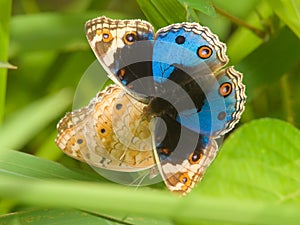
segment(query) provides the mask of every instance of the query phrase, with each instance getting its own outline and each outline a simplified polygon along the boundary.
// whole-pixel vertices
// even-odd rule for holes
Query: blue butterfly
[[[202,177],[207,168],[215,157],[218,151],[218,145],[217,140],[232,129],[239,120],[244,109],[245,99],[245,87],[242,83],[242,75],[232,67],[222,68],[229,62],[226,53],[226,45],[219,40],[208,28],[195,23],[186,22],[175,24],[162,28],[155,33],[152,25],[146,21],[138,20],[113,20],[103,16],[86,22],[86,37],[97,58],[108,74],[110,78],[132,98],[146,105],[140,115],[151,120],[152,141],[155,159],[160,173],[167,187],[172,191],[184,194],[189,192]]]

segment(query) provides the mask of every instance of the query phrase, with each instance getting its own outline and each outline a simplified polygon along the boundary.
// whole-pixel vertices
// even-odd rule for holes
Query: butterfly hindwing
[[[206,95],[205,99],[201,108],[198,112],[195,110],[188,110],[180,112],[177,119],[182,125],[196,132],[209,136],[217,137],[223,135],[231,130],[239,120],[243,111],[246,98],[245,91],[245,87],[242,83],[242,74],[230,67],[220,71],[216,74],[216,81],[210,91]]]
[[[88,106],[68,114],[58,123],[58,129],[59,133],[56,139],[56,143],[61,150],[72,157],[88,163],[93,166],[110,170],[125,171],[137,171],[149,168],[154,165],[154,160],[151,142],[151,138],[147,121],[140,117],[143,105],[124,92],[119,86],[111,85],[101,92],[92,100]]]
[[[160,173],[163,178],[165,183],[169,190],[179,193],[183,195],[191,191],[195,184],[201,180],[207,168],[215,157],[218,151],[218,146],[215,140],[206,136],[200,135],[182,126],[171,118],[165,117],[166,118],[156,120],[153,132],[153,141],[155,148],[155,157]]]

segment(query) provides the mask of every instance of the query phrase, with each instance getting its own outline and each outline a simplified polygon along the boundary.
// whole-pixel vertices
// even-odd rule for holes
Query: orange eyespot
[[[190,154],[189,158],[189,162],[192,164],[198,164],[201,160],[203,158],[203,154],[202,151],[200,152],[195,152],[191,154]]]
[[[190,177],[189,177],[187,172],[186,172],[182,174],[181,174],[179,178],[179,181],[186,186],[190,186],[191,185],[191,181]]]
[[[122,69],[118,72],[118,75],[121,80],[122,80],[125,74],[126,70],[124,68]]]
[[[170,150],[167,148],[161,148],[160,147],[159,152],[165,155],[169,155],[170,154]]]
[[[211,48],[207,46],[200,46],[197,51],[197,54],[200,58],[205,59],[209,58],[212,54],[213,52]]]
[[[219,91],[220,95],[224,97],[226,97],[230,95],[232,91],[232,87],[231,83],[225,82],[227,83],[224,83],[220,86]]]
[[[98,124],[96,128],[97,128],[97,132],[100,138],[103,138],[111,135],[110,128],[108,127],[103,124]]]
[[[134,31],[128,31],[128,33],[127,31],[123,37],[123,42],[128,45],[129,45],[135,42],[136,40],[137,42],[137,33]]]
[[[103,42],[108,43],[106,42],[110,42],[113,38],[112,35],[108,29],[103,29],[102,32],[102,38]]]

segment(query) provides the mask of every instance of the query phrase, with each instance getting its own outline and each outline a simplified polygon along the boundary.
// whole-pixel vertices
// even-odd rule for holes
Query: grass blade
[[[83,224],[94,225],[107,225],[108,223],[106,220],[100,217],[96,216],[83,212],[75,210],[57,209],[41,209],[39,210],[34,210],[23,212],[19,212],[6,215],[0,216],[0,224],[23,225],[23,224],[32,225],[51,225],[55,224],[72,225],[74,224],[79,225]],[[109,222],[113,225],[118,223]]]
[[[160,218],[171,218],[179,224],[187,221],[192,224],[198,224],[204,221],[211,221],[224,223],[276,225],[289,224],[295,224],[300,220],[299,205],[287,205],[283,206],[273,205],[256,201],[239,201],[231,199],[218,197],[203,197],[193,198],[193,196],[185,198],[179,198],[166,192],[162,192],[145,190],[136,190],[130,189],[115,185],[98,184],[87,182],[76,182],[56,180],[48,181],[34,181],[26,179],[18,179],[10,177],[0,176],[1,180],[0,187],[0,197],[16,199],[24,203],[49,207],[71,207],[93,212],[93,211],[105,213],[119,213],[138,214],[149,217]],[[184,210],[181,209],[184,205]]]
[[[11,8],[11,4],[12,6],[11,0],[4,0],[0,1],[0,50],[1,48],[0,55],[0,61],[5,62],[7,62],[8,58],[8,54],[9,34],[10,20]],[[7,68],[1,68],[0,66],[0,123],[1,125],[4,116],[6,92]]]
[[[62,114],[71,103],[72,99],[71,94],[68,90],[64,90],[52,96],[48,96],[36,102],[32,103],[22,110],[9,117],[5,122],[0,129],[0,140],[1,146],[5,146],[12,149],[18,149],[25,145],[25,144],[57,117]]]

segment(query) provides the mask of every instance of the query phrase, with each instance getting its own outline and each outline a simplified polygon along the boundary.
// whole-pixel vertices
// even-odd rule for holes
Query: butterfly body
[[[68,154],[80,159],[78,151],[87,152],[93,155],[86,160],[95,166],[112,170],[128,171],[135,171],[145,168],[152,168],[155,164],[170,191],[187,194],[201,178],[209,165],[215,157],[219,148],[216,140],[231,130],[239,120],[244,108],[245,98],[245,88],[242,82],[242,74],[230,67],[223,69],[228,61],[225,44],[219,41],[218,37],[207,28],[196,23],[178,23],[162,28],[155,33],[152,25],[145,21],[139,20],[114,20],[104,17],[100,17],[86,22],[86,34],[90,45],[101,64],[111,78],[117,85],[100,92],[102,97],[94,99],[86,109],[73,112],[76,117],[75,121],[70,122],[70,113],[63,119],[58,127],[60,133],[57,139],[58,146],[66,152],[78,152],[74,154]],[[71,144],[76,135],[83,136],[86,144],[82,147]],[[64,125],[73,123],[73,127]]]

